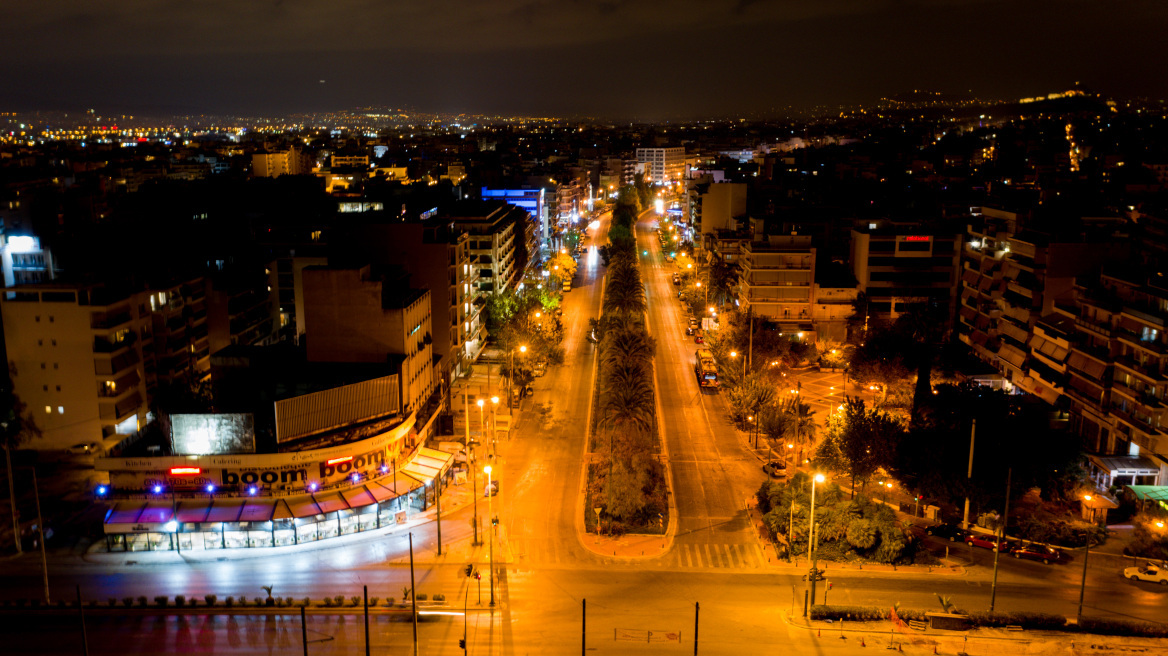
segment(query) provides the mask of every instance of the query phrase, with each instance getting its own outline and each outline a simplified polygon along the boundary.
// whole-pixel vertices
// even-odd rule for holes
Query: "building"
[[[48,249],[42,248],[39,238],[33,236],[17,234],[10,234],[6,232],[0,236],[0,268],[3,274],[4,287],[52,281],[56,276],[52,254]]]
[[[636,161],[641,165],[651,166],[648,182],[660,185],[677,183],[684,179],[685,171],[685,147],[670,147],[666,148],[636,148]]]
[[[151,347],[143,352],[143,359],[147,388],[152,391],[164,386],[184,382],[188,383],[206,379],[210,374],[210,346],[206,292],[206,277],[197,276],[183,282],[166,285],[154,285],[145,294],[145,304],[149,305],[149,332]],[[144,294],[139,294],[140,303]],[[145,315],[144,307],[139,310]]]
[[[815,339],[812,322],[813,278],[816,251],[809,236],[772,236],[766,241],[750,241],[743,244],[739,262],[741,270],[739,303],[742,310],[751,312],[755,317],[765,317],[779,324],[784,333],[789,332],[801,339]]]
[[[144,298],[95,285],[76,285],[44,283],[5,291],[0,301],[6,349],[15,393],[21,398],[44,438],[30,447],[40,450],[66,449],[75,444],[93,442],[109,448],[146,425],[148,412],[148,393],[142,355],[151,334],[151,318]]]
[[[577,180],[572,181],[558,185],[556,189],[556,210],[557,222],[565,224],[571,224],[577,222],[587,207],[588,194],[584,186]]]
[[[747,185],[743,183],[713,183],[709,175],[701,178],[687,181],[687,192],[686,196],[687,208],[686,216],[695,233],[703,235],[724,230],[736,230],[741,222],[745,222],[747,210]]]
[[[1154,274],[1105,272],[1096,280],[1081,280],[1070,295],[1056,300],[1053,309],[1074,324],[1066,363],[1066,388],[1072,428],[1083,437],[1089,450],[1092,476],[1102,490],[1115,485],[1163,485],[1168,479],[1168,411],[1164,402],[1168,395],[1168,337],[1165,333],[1165,323],[1168,319],[1168,288]]]
[[[252,177],[278,177],[282,175],[300,175],[312,173],[313,163],[312,157],[296,147],[292,147],[287,150],[272,152],[257,152],[252,155]]]
[[[506,203],[527,211],[531,220],[535,225],[535,239],[541,247],[545,247],[550,241],[551,208],[547,200],[547,194],[544,188],[493,189],[484,186],[481,190],[481,195],[484,200],[501,200]]]
[[[851,261],[859,292],[867,296],[866,326],[875,321],[892,322],[906,311],[925,306],[937,308],[946,317],[954,316],[961,235],[912,223],[898,223],[882,220],[878,222],[864,222],[851,231]]]
[[[434,369],[431,291],[427,289],[410,288],[406,276],[392,278],[373,270],[370,266],[345,268],[329,267],[307,267],[303,272],[308,363],[373,363],[400,362],[401,396],[406,411],[420,413],[437,386]]]
[[[456,230],[453,224],[432,219],[426,222],[392,223],[373,222],[350,226],[336,241],[338,253],[364,261],[382,269],[400,268],[410,275],[411,282],[430,291],[434,352],[445,375],[462,375],[465,363],[475,360],[485,345],[487,335],[482,314],[485,302],[478,288],[479,268],[472,264],[469,235]]]
[[[485,294],[496,294],[518,286],[529,258],[525,237],[525,228],[530,222],[526,211],[498,200],[490,201],[465,201],[455,205],[442,217],[443,221],[452,222],[456,231],[465,232],[469,238],[469,249],[472,266],[478,267],[478,290]]]
[[[209,345],[212,353],[231,345],[244,345],[263,344],[268,342],[276,335],[276,321],[279,315],[272,301],[272,287],[269,283],[270,267],[251,267],[241,266],[213,272],[208,278],[207,291],[207,306]]]

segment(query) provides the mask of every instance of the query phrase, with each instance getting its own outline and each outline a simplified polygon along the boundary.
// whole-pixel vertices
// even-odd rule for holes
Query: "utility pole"
[[[996,599],[996,587],[998,568],[998,562],[1001,551],[1004,545],[1005,529],[1008,523],[1008,519],[1009,497],[1011,485],[1012,471],[1012,467],[1008,472],[1003,519],[999,528],[997,542],[994,552],[994,567],[992,584],[991,589],[991,601],[989,611],[993,613]]]
[[[83,646],[83,652],[84,656],[89,656],[89,652],[87,635],[84,611],[84,607],[80,591],[80,587],[78,584],[76,587],[77,602],[79,613]]]
[[[698,652],[698,637],[700,604],[697,602],[695,602],[695,612],[694,635],[694,656],[697,656]]]
[[[972,473],[974,458],[974,445],[976,425],[976,419],[973,419],[971,424],[969,456],[967,474],[967,487],[972,485]],[[967,493],[964,500],[964,508],[962,524],[962,528],[967,530],[969,526],[970,503],[969,490],[967,489]]]
[[[747,357],[744,363],[749,366],[752,365],[753,326],[752,311],[752,306],[748,306],[748,323],[749,327],[748,340],[748,352]],[[745,377],[745,368],[744,370],[744,379]]]
[[[365,655],[370,656],[370,645],[368,605],[368,589],[367,585],[363,585],[364,624],[365,640]]]
[[[45,545],[44,524],[39,501],[39,490],[37,480],[35,467],[30,467],[33,477],[34,496],[36,504],[38,528],[40,539],[40,548],[42,559],[42,565],[45,599],[46,605],[50,605],[50,594],[46,552],[45,551]]]
[[[16,503],[11,453],[11,447],[5,444],[5,448],[8,476],[8,482],[10,497],[10,509],[12,517],[14,533],[14,538],[17,556],[22,554],[22,547],[20,538],[19,521],[19,516]],[[7,422],[3,422],[3,428],[7,430]]]
[[[581,652],[582,656],[586,656],[586,599],[582,599],[582,622],[581,645]]]
[[[437,526],[437,555],[442,556],[441,517],[441,505],[440,501],[441,497],[441,473],[435,479],[436,522]]]
[[[412,540],[412,531],[409,536],[410,573],[411,585],[410,591],[412,610],[413,632],[413,656],[419,656],[418,630],[417,623],[416,588]]]

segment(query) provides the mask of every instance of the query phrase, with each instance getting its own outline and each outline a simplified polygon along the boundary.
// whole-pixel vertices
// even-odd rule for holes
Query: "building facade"
[[[684,179],[686,163],[685,147],[667,147],[665,148],[636,148],[636,159],[639,165],[651,166],[648,181],[660,185],[677,183]]]

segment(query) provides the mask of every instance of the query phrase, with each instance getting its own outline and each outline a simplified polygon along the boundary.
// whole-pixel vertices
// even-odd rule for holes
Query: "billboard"
[[[282,400],[275,402],[276,439],[279,444],[330,430],[395,414],[401,412],[398,375],[392,375]]]
[[[254,419],[252,414],[225,414],[179,414],[171,415],[171,432],[172,452],[176,455],[203,455],[255,453]]]

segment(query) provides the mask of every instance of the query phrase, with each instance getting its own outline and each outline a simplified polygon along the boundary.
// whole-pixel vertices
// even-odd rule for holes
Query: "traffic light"
[[[473,575],[476,580],[480,580],[481,579],[481,575],[479,571],[476,570]]]
[[[465,649],[466,647],[466,640],[464,639],[459,639],[459,648],[461,649]]]
[[[493,516],[491,522],[493,526],[497,526],[498,524],[498,518]]]
[[[469,577],[472,575],[473,571],[473,565],[468,563],[464,568],[465,576]]]

